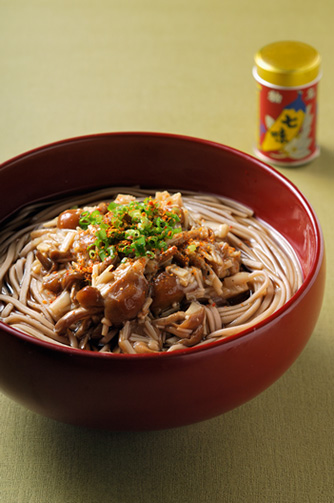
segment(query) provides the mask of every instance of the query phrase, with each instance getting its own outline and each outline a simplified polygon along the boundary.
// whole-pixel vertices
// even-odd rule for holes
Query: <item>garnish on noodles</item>
[[[125,194],[115,189],[100,191],[71,202],[54,203],[50,210],[31,208],[30,226],[24,227],[20,216],[6,229],[0,254],[0,313],[2,321],[37,338],[85,350],[115,353],[145,353],[170,351],[194,346],[232,335],[261,321],[281,307],[298,289],[302,281],[300,267],[289,244],[277,233],[255,218],[250,210],[226,199],[214,196],[161,192],[149,194],[134,187]]]

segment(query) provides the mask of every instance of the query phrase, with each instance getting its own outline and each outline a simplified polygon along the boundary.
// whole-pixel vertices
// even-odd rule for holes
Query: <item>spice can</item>
[[[257,140],[254,149],[257,156],[267,162],[279,165],[299,165],[309,162],[319,154],[319,148],[316,137],[317,115],[318,108],[317,103],[318,85],[321,75],[321,58],[317,50],[305,43],[294,41],[282,41],[270,44],[259,50],[255,56],[255,64],[253,68],[253,76],[257,82],[258,98]]]

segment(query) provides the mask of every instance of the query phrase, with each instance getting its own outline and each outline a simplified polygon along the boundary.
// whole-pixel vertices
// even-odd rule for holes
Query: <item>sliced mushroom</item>
[[[105,312],[104,316],[113,324],[118,325],[127,320],[134,319],[142,308],[145,302],[148,291],[148,282],[145,277],[144,274],[146,260],[139,259],[133,262],[129,260],[126,264],[122,264],[114,271],[114,282],[107,287],[103,289],[103,294],[105,308]]]
[[[152,282],[152,293],[151,293],[153,301],[151,307],[152,310],[156,312],[160,312],[168,308],[174,304],[181,302],[185,295],[184,290],[180,284],[176,276],[167,272],[162,272],[156,276]]]
[[[86,318],[90,318],[101,310],[101,308],[95,308],[87,309],[80,307],[69,311],[63,316],[58,320],[55,326],[55,332],[62,333],[73,324],[77,322]]]
[[[80,216],[83,210],[79,209],[70,209],[65,211],[60,214],[57,220],[57,226],[58,228],[67,229],[76,229],[79,225]]]

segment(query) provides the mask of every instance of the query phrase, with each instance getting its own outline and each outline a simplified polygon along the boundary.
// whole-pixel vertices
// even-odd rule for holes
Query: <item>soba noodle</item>
[[[73,199],[69,198],[57,202],[38,204],[26,208],[3,229],[0,250],[0,319],[5,323],[38,339],[79,349],[112,353],[140,353],[170,351],[207,343],[233,335],[264,320],[286,303],[302,284],[302,275],[299,264],[289,244],[274,230],[256,218],[251,210],[233,201],[221,197],[188,192],[173,194],[118,187],[99,191]],[[149,234],[145,229],[152,228],[153,222],[163,234]],[[116,231],[123,231],[117,242],[110,239]]]

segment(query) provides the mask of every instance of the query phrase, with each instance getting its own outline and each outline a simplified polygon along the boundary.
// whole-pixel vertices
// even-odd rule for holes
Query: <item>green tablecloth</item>
[[[301,40],[315,46],[322,53],[324,74],[320,85],[318,137],[321,145],[321,156],[306,167],[280,169],[310,200],[322,224],[327,247],[328,275],[325,300],[320,318],[308,345],[295,364],[278,382],[252,401],[224,415],[202,423],[174,430],[149,433],[111,433],[75,428],[38,416],[0,394],[0,501],[4,503],[68,503],[133,502],[325,503],[334,501],[333,475],[334,455],[334,340],[333,336],[334,252],[333,209],[334,176],[333,91],[334,7],[331,1],[285,0],[278,2],[259,1],[197,0],[56,0],[0,0],[0,162],[36,146],[68,137],[108,131],[153,131],[179,133],[221,142],[251,153],[255,134],[256,92],[251,72],[254,52],[269,42],[285,39]]]

